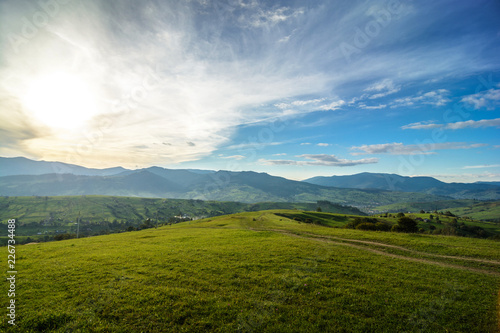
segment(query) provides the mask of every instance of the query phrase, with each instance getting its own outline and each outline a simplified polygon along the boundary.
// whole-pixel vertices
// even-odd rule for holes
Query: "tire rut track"
[[[340,246],[345,246],[370,252],[376,254],[396,259],[400,259],[415,262],[429,264],[444,267],[469,271],[472,272],[500,277],[500,273],[483,269],[463,266],[455,264],[445,263],[426,259],[409,257],[402,255],[394,254],[375,249],[360,245],[332,240],[333,239],[349,242],[357,242],[365,244],[383,246],[402,250],[414,253],[445,258],[462,260],[473,259],[476,261],[490,263],[490,261],[486,260],[471,258],[467,258],[430,254],[423,252],[416,251],[393,245],[374,242],[345,239],[333,236],[331,237],[307,233],[306,234],[314,236],[315,237],[306,237],[288,231],[277,229],[262,229],[264,230],[250,229],[256,231],[271,231],[280,233],[289,236],[305,239],[314,240]],[[492,261],[491,263],[499,264],[498,262]]]

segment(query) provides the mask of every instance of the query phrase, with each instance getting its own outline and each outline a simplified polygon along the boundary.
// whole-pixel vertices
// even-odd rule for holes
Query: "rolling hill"
[[[9,316],[0,317],[0,330],[4,332],[66,332],[70,331],[147,332],[415,332],[495,332],[498,326],[497,308],[500,277],[500,243],[490,240],[438,236],[375,232],[335,228],[297,222],[283,216],[297,211],[261,211],[230,215],[133,232],[39,244],[15,246],[21,258],[15,264],[22,277],[16,280],[15,327],[8,324]],[[344,216],[331,215],[333,221]]]

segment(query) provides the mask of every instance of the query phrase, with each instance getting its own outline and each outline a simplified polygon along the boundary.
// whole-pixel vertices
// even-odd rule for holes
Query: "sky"
[[[495,0],[275,1],[241,0],[142,1],[46,0],[34,1],[0,0],[0,156],[71,163],[94,168],[121,166],[132,169],[153,166],[180,169],[187,168],[262,172],[297,180],[318,176],[346,175],[367,172],[395,173],[406,176],[431,176],[446,182],[500,181],[500,2]]]

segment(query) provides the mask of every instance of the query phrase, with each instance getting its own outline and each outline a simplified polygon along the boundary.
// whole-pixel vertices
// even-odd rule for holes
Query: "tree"
[[[405,216],[405,214],[401,212],[397,214],[396,217],[400,218]]]
[[[408,217],[402,217],[398,219],[398,224],[400,231],[405,232],[416,232],[418,231],[417,222],[414,220]]]
[[[317,210],[317,212],[322,212],[321,206],[320,208],[318,205]]]

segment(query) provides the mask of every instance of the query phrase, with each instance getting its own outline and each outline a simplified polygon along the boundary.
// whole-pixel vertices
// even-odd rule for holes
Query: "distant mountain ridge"
[[[117,167],[102,169],[95,169],[59,162],[36,161],[22,157],[16,157],[10,158],[0,157],[0,177],[6,176],[23,175],[63,174],[69,174],[91,176],[104,176],[115,175],[129,170],[121,167]]]
[[[129,170],[121,168],[101,169],[87,169],[79,166],[65,165],[65,172],[40,174],[43,170],[47,170],[47,163],[59,163],[57,162],[47,162],[25,161],[28,166],[22,166],[23,160],[17,160],[19,174],[0,177],[0,196],[22,196],[99,195],[153,197],[226,201],[236,201],[250,203],[271,201],[276,202],[313,202],[325,200],[345,205],[358,206],[375,206],[400,202],[445,200],[449,197],[430,194],[395,192],[377,189],[369,189],[363,190],[334,188],[307,183],[250,171],[237,172],[229,171],[187,170],[176,170],[154,167],[136,170]],[[0,157],[0,167],[5,164],[5,159]],[[31,175],[21,174],[31,171]],[[39,162],[40,169],[35,168]],[[12,169],[7,171],[13,173]]]
[[[375,173],[362,173],[354,175],[323,177],[314,177],[303,181],[317,185],[344,188],[367,189],[374,189],[407,192],[417,192],[445,196],[449,196],[456,199],[500,200],[500,187],[493,182],[477,183],[446,183],[431,177],[408,177],[395,174]]]

